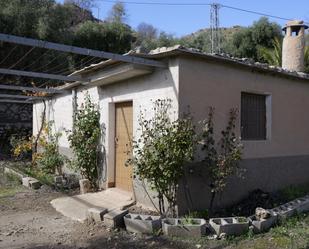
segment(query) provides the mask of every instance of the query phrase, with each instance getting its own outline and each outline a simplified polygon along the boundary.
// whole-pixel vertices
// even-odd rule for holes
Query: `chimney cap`
[[[282,28],[283,32],[284,31],[288,28],[286,27],[304,27],[304,29],[308,29],[308,26],[304,24],[305,23],[301,20],[292,20],[287,22],[285,27]]]

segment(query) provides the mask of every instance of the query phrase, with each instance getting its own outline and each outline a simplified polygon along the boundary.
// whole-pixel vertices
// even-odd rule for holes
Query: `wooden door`
[[[116,187],[124,190],[132,192],[133,187],[132,182],[132,172],[133,174],[132,166],[125,166],[126,161],[130,156],[130,152],[128,155],[128,151],[131,151],[131,146],[133,131],[133,111],[132,102],[123,102],[115,104],[115,183]]]

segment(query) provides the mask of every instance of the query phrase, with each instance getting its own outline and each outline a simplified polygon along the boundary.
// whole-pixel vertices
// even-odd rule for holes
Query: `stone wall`
[[[32,104],[0,103],[0,159],[6,159],[11,158],[11,151],[10,140],[13,135],[18,138],[29,137],[32,135]]]

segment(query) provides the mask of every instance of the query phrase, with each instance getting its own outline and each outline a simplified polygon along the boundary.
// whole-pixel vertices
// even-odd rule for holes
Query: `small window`
[[[242,140],[265,140],[266,138],[266,95],[247,93],[242,92],[241,95],[241,134]]]

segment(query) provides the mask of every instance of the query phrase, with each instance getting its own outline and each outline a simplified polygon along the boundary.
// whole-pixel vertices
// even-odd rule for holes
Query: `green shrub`
[[[97,159],[99,151],[99,141],[101,133],[100,126],[100,114],[97,106],[91,102],[90,96],[87,94],[84,100],[84,104],[77,111],[74,117],[74,126],[68,137],[71,147],[74,153],[74,158],[71,164],[74,169],[80,172],[81,175],[86,178],[89,179],[92,185],[93,189],[96,189],[98,185],[98,180]]]

